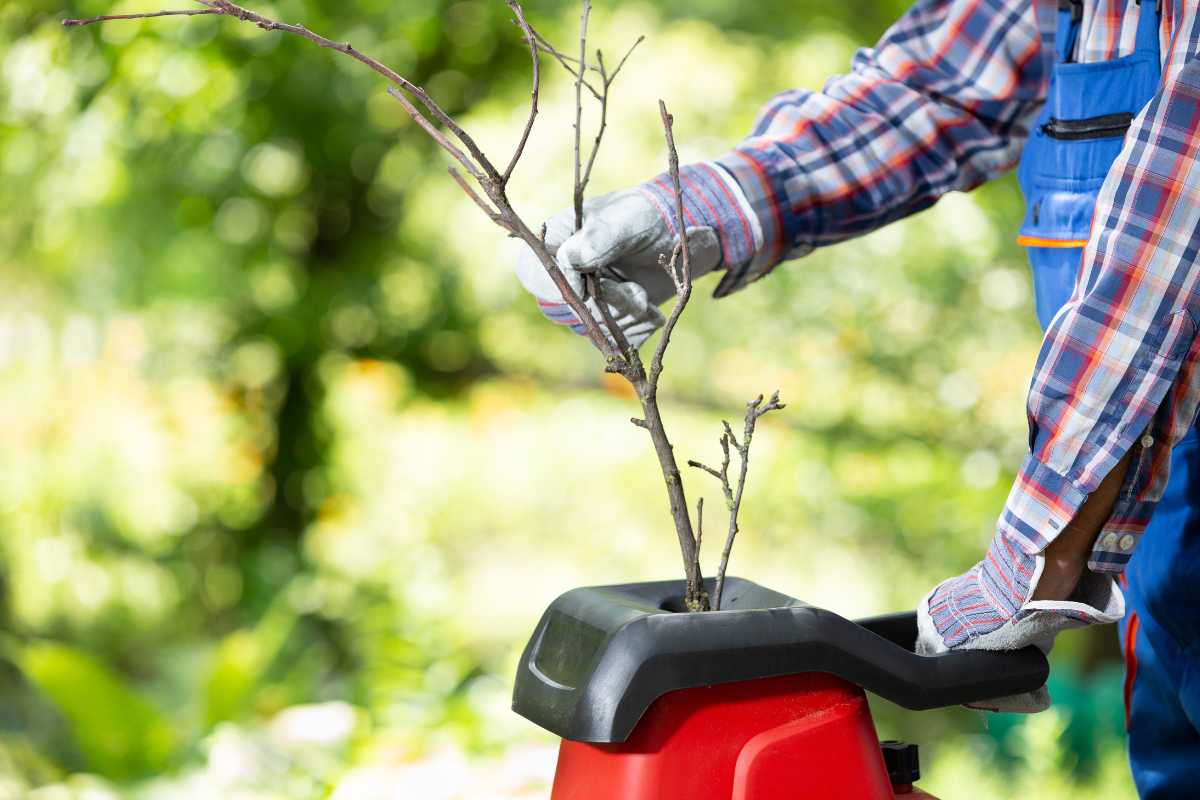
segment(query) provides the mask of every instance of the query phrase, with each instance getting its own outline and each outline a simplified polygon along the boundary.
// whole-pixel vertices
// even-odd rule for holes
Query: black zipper
[[[1063,120],[1052,118],[1041,126],[1042,132],[1049,137],[1062,140],[1077,140],[1110,138],[1123,136],[1133,120],[1134,113],[1122,112],[1078,120]]]

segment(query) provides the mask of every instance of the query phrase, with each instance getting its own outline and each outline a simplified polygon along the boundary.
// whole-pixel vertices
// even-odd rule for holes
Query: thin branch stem
[[[606,371],[620,373],[633,382],[633,378],[626,374],[626,369],[630,364],[633,351],[624,332],[612,316],[609,305],[602,297],[600,291],[600,280],[593,271],[584,275],[585,289],[587,294],[595,303],[600,313],[605,327],[622,358],[620,362],[611,361],[606,366]]]
[[[468,133],[421,88],[391,69],[345,42],[337,42],[315,33],[302,26],[280,22],[263,16],[227,0],[196,0],[205,8],[190,10],[195,13],[161,12],[66,21],[67,25],[75,26],[111,20],[143,18],[154,16],[194,16],[200,14],[224,16],[251,23],[265,31],[281,31],[306,39],[319,46],[350,56],[395,85],[388,90],[416,123],[475,180],[495,205],[495,209],[488,209],[482,198],[459,176],[454,179],[465,190],[472,201],[509,234],[521,239],[533,250],[567,304],[579,318],[590,341],[610,362],[618,356],[597,322],[588,312],[584,302],[570,285],[540,237],[532,231],[514,210],[505,193],[506,175],[511,173],[512,163],[502,175]],[[511,0],[510,5],[528,41],[536,36],[525,20],[517,0]],[[428,118],[399,89],[411,95],[433,119]],[[436,128],[434,121],[449,131],[449,135]],[[536,50],[531,48],[531,58],[536,59]],[[524,144],[518,146],[518,159]]]
[[[203,9],[165,10],[161,11],[100,16],[78,19],[65,19],[61,21],[64,27],[80,27],[102,22],[153,18],[158,17],[181,16],[219,15],[224,12],[211,8]]]
[[[536,41],[532,30],[526,20],[521,5],[515,0],[506,0],[509,7],[523,33],[524,37],[530,48],[532,72],[532,84],[529,114],[519,141],[502,176],[502,181],[506,184],[523,153],[538,113],[538,104],[540,84],[540,60],[538,56]]]
[[[679,174],[678,155],[673,136],[673,118],[668,112],[665,103],[660,99],[659,104],[668,150],[668,162],[675,203],[674,214],[679,241],[677,246],[678,254],[681,258],[681,270],[676,280],[677,301],[665,323],[649,367],[649,383],[656,388],[663,369],[663,359],[675,327],[690,298],[692,290],[690,258],[690,250],[687,239]],[[676,254],[673,252],[670,262],[671,272],[674,279]]]
[[[602,92],[598,99],[599,109],[599,119],[595,136],[586,166],[581,177],[577,168],[576,174],[577,214],[581,221],[582,215],[582,200],[587,185],[590,180],[592,170],[607,124],[607,116],[608,96],[610,83],[605,72],[602,52],[597,49],[596,54],[598,65],[602,79]],[[579,161],[580,136],[577,129],[575,144],[577,153],[577,166]],[[580,80],[577,78],[577,99]]]
[[[676,284],[678,301],[656,350],[648,373],[635,350],[631,352],[629,373],[643,409],[644,425],[653,443],[667,489],[670,506],[686,574],[685,605],[692,611],[703,611],[709,609],[709,600],[704,591],[697,553],[698,547],[693,531],[681,475],[675,457],[673,448],[667,435],[658,404],[658,382],[662,369],[662,359],[670,338],[671,329],[690,296],[690,270],[684,269],[687,280],[684,285]],[[661,100],[660,109],[668,151],[669,170],[671,174],[679,213],[681,218],[681,192],[678,173],[678,157],[673,138],[672,119]]]
[[[570,64],[576,60],[562,53],[554,47],[535,29],[531,28],[538,49],[554,57],[563,68],[573,77],[577,77],[577,69]],[[583,84],[596,99],[600,100],[600,94],[591,83],[585,79]],[[589,70],[597,71],[595,67],[588,67]]]
[[[645,39],[645,35],[640,35],[629,48],[619,61],[616,67],[606,81],[610,84],[613,82],[633,52],[641,43]]]
[[[502,215],[487,203],[455,168],[448,166],[447,171],[455,182],[462,190],[476,205],[486,215],[494,222],[507,230],[508,226]],[[544,242],[544,233],[540,237]]]
[[[252,23],[264,31],[282,31],[307,39],[321,47],[340,52],[353,58],[416,97],[435,119],[451,131],[467,149],[489,176],[499,178],[499,174],[474,141],[425,91],[377,60],[359,51],[348,42],[337,42],[315,33],[302,26],[272,20],[227,0],[196,0],[206,7],[202,9],[174,10],[118,15],[101,16],[85,19],[65,19],[62,24],[69,27],[82,26],[100,22],[174,16],[221,15]]]
[[[575,230],[580,230],[583,225],[583,215],[584,185],[581,172],[582,98],[583,76],[587,66],[586,60],[587,30],[591,7],[590,0],[582,0],[581,7],[579,42],[579,69],[576,74],[575,87],[574,152],[574,187],[573,196],[575,220]]]
[[[710,607],[700,574],[699,551],[702,535],[702,499],[697,505],[697,533],[693,535],[689,510],[673,448],[667,436],[656,396],[664,355],[675,326],[691,294],[691,264],[682,209],[682,197],[671,117],[662,101],[659,105],[668,149],[670,171],[675,197],[676,226],[680,236],[668,268],[676,288],[677,300],[647,371],[636,350],[630,346],[605,303],[598,296],[599,276],[591,275],[586,281],[588,292],[596,301],[609,337],[560,269],[545,243],[545,226],[536,234],[514,209],[506,194],[506,184],[523,155],[537,116],[540,85],[539,50],[553,55],[574,77],[576,95],[574,193],[577,229],[582,223],[582,200],[607,125],[607,92],[641,38],[636,41],[610,74],[599,52],[596,67],[586,63],[586,40],[590,0],[583,0],[578,60],[564,55],[552,47],[528,22],[518,0],[506,0],[530,50],[533,70],[529,113],[514,152],[501,173],[467,132],[419,86],[345,42],[336,42],[302,27],[270,19],[227,0],[196,0],[203,9],[152,12],[63,21],[70,27],[105,21],[154,17],[216,15],[251,23],[265,31],[282,31],[353,58],[394,84],[387,90],[429,137],[455,160],[478,185],[490,204],[457,169],[450,168],[451,178],[494,223],[530,247],[573,312],[577,315],[590,341],[604,356],[609,369],[626,377],[635,388],[644,414],[632,421],[649,432],[663,474],[687,579],[685,601],[689,610],[700,611]],[[585,166],[581,155],[582,91],[586,87],[601,104],[599,128]],[[587,80],[588,71],[600,75],[602,90]]]
[[[399,102],[406,112],[425,132],[436,144],[458,161],[476,180],[482,184],[487,180],[485,176],[463,150],[450,141],[448,137],[433,125],[416,107],[401,90],[395,87],[388,87],[386,90],[389,95]]]
[[[588,158],[578,190],[581,195],[586,191],[607,125],[607,115],[609,91],[618,74],[636,47],[645,39],[644,35],[639,37],[620,60],[615,70],[610,75],[606,70],[602,50],[596,50],[597,67],[602,81],[602,90],[598,95],[594,89],[591,89],[599,104],[599,121],[592,148]]]
[[[725,432],[721,439],[724,458],[720,472],[696,463],[688,462],[716,476],[721,483],[729,511],[727,534],[716,574],[712,603],[714,609],[720,610],[726,572],[734,542],[739,531],[739,514],[748,474],[750,446],[758,419],[771,411],[782,409],[786,406],[779,402],[779,395],[777,390],[764,406],[762,394],[747,404],[744,419],[742,442],[737,441],[728,422],[723,422]],[[739,459],[739,471],[736,486],[732,486],[728,475],[731,445],[736,449]]]
[[[577,65],[580,63],[578,58],[564,54],[556,48],[538,32],[534,32],[540,49],[552,55],[570,72],[574,74],[576,68],[569,65],[573,63]],[[598,72],[598,67],[585,65],[584,67],[585,71],[589,71]]]

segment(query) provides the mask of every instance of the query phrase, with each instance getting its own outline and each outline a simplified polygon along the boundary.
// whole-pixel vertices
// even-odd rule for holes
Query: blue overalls
[[[1172,451],[1170,478],[1163,497],[1125,572],[1127,615],[1121,626],[1127,668],[1125,688],[1131,767],[1141,797],[1151,800],[1200,797],[1200,438],[1195,427]],[[1060,0],[1056,45],[1057,56],[1047,101],[1026,145],[1017,174],[1028,207],[1019,240],[1026,245],[1033,272],[1037,316],[1044,330],[1074,290],[1099,190],[1120,149],[1132,118],[1154,97],[1160,80],[1159,13],[1150,0],[1128,6],[1130,13],[1139,13],[1135,52],[1108,62],[1080,64],[1072,61],[1082,0]]]

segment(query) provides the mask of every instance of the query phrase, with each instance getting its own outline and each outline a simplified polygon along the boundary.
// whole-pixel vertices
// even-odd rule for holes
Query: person
[[[946,192],[970,190],[1016,166],[1027,212],[1019,234],[1032,266],[1037,316],[1045,332],[1028,395],[1029,447],[984,558],[972,569],[935,587],[919,604],[919,652],[1049,646],[1064,628],[1121,621],[1127,659],[1125,691],[1130,761],[1140,796],[1156,800],[1196,795],[1188,775],[1200,762],[1200,444],[1195,421],[1200,392],[1196,327],[1200,289],[1200,3],[1179,0],[974,0],[919,0],[876,44],[855,54],[850,73],[830,79],[821,91],[786,91],[767,102],[748,137],[725,155],[680,169],[694,276],[718,272],[715,297],[725,296],[769,274],[778,263],[870,231],[931,206]],[[547,221],[547,242],[575,286],[590,272],[600,276],[599,292],[635,347],[664,323],[658,305],[675,294],[657,259],[677,242],[669,181],[661,175],[640,186],[596,198],[586,205],[583,227],[574,232],[570,211]],[[549,319],[580,331],[581,327],[530,252],[518,257],[517,274]],[[995,709],[1037,711],[1049,704],[1045,691],[988,704]]]

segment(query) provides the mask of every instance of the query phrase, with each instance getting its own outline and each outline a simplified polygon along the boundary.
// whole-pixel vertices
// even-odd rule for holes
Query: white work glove
[[[575,232],[573,210],[557,213],[546,222],[546,243],[574,291],[582,295],[584,274],[596,274],[600,298],[609,305],[610,313],[632,346],[637,347],[665,322],[657,306],[676,295],[673,281],[660,262],[660,254],[669,258],[677,240],[667,220],[639,188],[605,194],[584,203],[584,226]],[[536,297],[543,314],[556,323],[570,327],[578,334],[585,330],[531,249],[522,245],[515,271],[523,286]],[[721,262],[721,246],[716,232],[711,227],[691,227],[687,229],[693,280],[717,268]],[[598,322],[604,323],[594,300],[588,299],[589,309]]]
[[[1033,601],[1002,594],[1011,587],[1032,597],[1044,565],[1044,555],[1028,555],[998,534],[994,540],[988,557],[962,576],[945,581],[933,589],[918,605],[918,638],[915,649],[919,655],[936,655],[952,650],[1016,650],[1033,644],[1048,655],[1057,634],[1069,629],[1116,622],[1124,616],[1125,606],[1123,594],[1112,576],[1085,570],[1076,590],[1069,601]],[[1032,713],[1044,710],[1051,704],[1048,691],[1044,685],[1035,691],[967,705],[973,708],[996,711]],[[1012,575],[1031,575],[1027,585],[1019,587]]]

